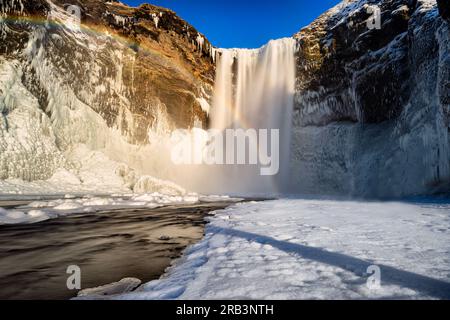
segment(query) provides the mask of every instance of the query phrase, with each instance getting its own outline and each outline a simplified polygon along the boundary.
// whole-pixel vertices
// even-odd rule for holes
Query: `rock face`
[[[450,21],[450,5],[449,1],[445,0],[437,0],[437,4],[439,9],[439,11],[442,17],[448,21],[449,19]]]
[[[449,149],[450,99],[450,35],[449,24],[445,20],[449,1],[439,1],[440,17],[435,0],[347,0],[332,9],[295,35],[298,42],[297,73],[294,125],[293,165],[294,187],[296,191],[374,197],[391,197],[438,191],[450,191],[450,153]],[[380,28],[368,28],[376,23],[373,14],[377,7],[380,11]]]
[[[50,178],[58,167],[77,170],[77,165],[67,156],[78,145],[84,145],[93,150],[101,150],[114,160],[142,168],[144,163],[158,156],[154,150],[143,150],[158,141],[158,137],[175,128],[188,128],[201,123],[206,126],[209,99],[214,77],[215,50],[204,36],[170,10],[150,5],[131,8],[117,1],[95,0],[0,0],[0,180],[17,178],[29,181]]]
[[[40,180],[52,181],[53,185],[70,180],[73,185],[90,185],[93,191],[100,184],[108,191],[115,190],[108,183],[143,192],[160,190],[165,184],[157,178],[171,179],[170,173],[177,176],[167,165],[170,161],[165,138],[172,129],[207,125],[210,99],[213,89],[216,51],[204,36],[170,10],[150,5],[131,8],[117,1],[95,0],[0,0],[0,193],[5,179]],[[449,2],[444,0],[346,0],[294,35],[297,42],[296,84],[291,172],[293,192],[371,197],[393,197],[450,190],[450,57]],[[176,194],[181,188],[169,186]]]

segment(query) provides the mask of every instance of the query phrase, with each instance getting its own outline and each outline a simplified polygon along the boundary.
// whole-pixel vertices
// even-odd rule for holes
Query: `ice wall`
[[[435,1],[411,1],[375,1],[382,9],[382,30],[368,30],[365,23],[367,1],[350,1],[344,2],[323,16],[296,36],[300,49],[297,63],[298,71],[294,118],[292,164],[292,191],[298,193],[331,194],[359,197],[397,197],[438,192],[450,192],[449,89],[450,75],[449,44],[449,24],[439,17]]]
[[[206,114],[199,102],[208,98],[208,70],[213,66],[210,56],[201,52],[184,37],[167,31],[173,23],[183,30],[194,29],[172,14],[161,17],[158,26],[147,26],[150,30],[140,30],[141,34],[134,34],[134,40],[121,33],[132,27],[133,19],[124,20],[116,26],[113,22],[103,27],[104,20],[122,4],[93,1],[86,4],[86,8],[94,7],[105,15],[88,17],[96,20],[96,26],[75,27],[65,22],[73,20],[68,11],[56,1],[20,1],[4,0],[0,4],[0,192],[40,192],[39,185],[52,191],[75,190],[94,192],[130,192],[136,185],[140,192],[154,188],[148,183],[150,176],[171,180],[178,175],[170,164],[170,152],[168,144],[171,130],[179,126],[188,126],[195,121],[205,122]],[[141,10],[142,17],[152,19],[151,13],[158,9],[152,6],[129,10]],[[147,36],[149,31],[158,32],[160,42]],[[189,63],[178,57],[198,57]],[[204,38],[204,47],[211,45]]]

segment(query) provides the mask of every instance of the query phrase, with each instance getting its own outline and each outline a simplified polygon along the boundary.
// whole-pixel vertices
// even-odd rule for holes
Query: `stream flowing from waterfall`
[[[216,72],[216,77],[209,129],[219,132],[238,130],[245,134],[246,163],[227,163],[219,165],[200,166],[190,171],[194,173],[194,189],[211,194],[211,192],[220,193],[252,195],[267,195],[280,194],[289,187],[289,171],[292,118],[295,84],[295,51],[296,43],[293,38],[285,38],[277,40],[273,40],[261,48],[257,49],[219,49],[218,54]],[[263,166],[262,155],[271,156],[272,161],[279,161],[274,166],[276,170],[274,174],[262,175],[260,170]],[[224,157],[228,159],[230,150],[226,148],[229,141],[223,141],[223,149]],[[251,152],[256,152],[257,163],[249,163],[252,157]],[[233,146],[232,158],[240,147]],[[260,132],[267,133],[268,137],[262,137]],[[274,138],[274,130],[278,132],[278,136]]]
[[[75,297],[78,290],[69,290],[67,286],[67,266],[75,265],[81,268],[81,283],[82,289],[92,288],[116,282],[124,278],[134,277],[146,282],[159,279],[165,271],[182,253],[185,248],[200,240],[204,234],[205,217],[215,210],[220,210],[229,206],[232,202],[213,202],[188,205],[172,205],[160,208],[108,209],[93,212],[82,212],[32,224],[0,225],[0,299],[67,299]],[[0,207],[30,204],[30,200],[12,201],[0,201]]]

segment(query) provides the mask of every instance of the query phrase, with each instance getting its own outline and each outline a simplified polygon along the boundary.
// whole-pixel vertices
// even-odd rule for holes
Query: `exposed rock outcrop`
[[[448,21],[449,19],[450,21],[450,2],[446,0],[437,0],[437,4],[439,9],[439,11],[442,17]]]

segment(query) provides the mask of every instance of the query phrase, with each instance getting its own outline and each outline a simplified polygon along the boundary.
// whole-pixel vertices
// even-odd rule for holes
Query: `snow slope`
[[[137,292],[115,297],[119,299],[371,299],[450,299],[450,202],[442,203],[360,202],[321,200],[306,200],[280,200],[261,203],[238,204],[228,209],[217,212],[207,227],[207,234],[204,240],[189,249],[179,263],[170,269],[167,277],[145,284]],[[381,268],[381,287],[369,289],[367,269],[373,264]]]

